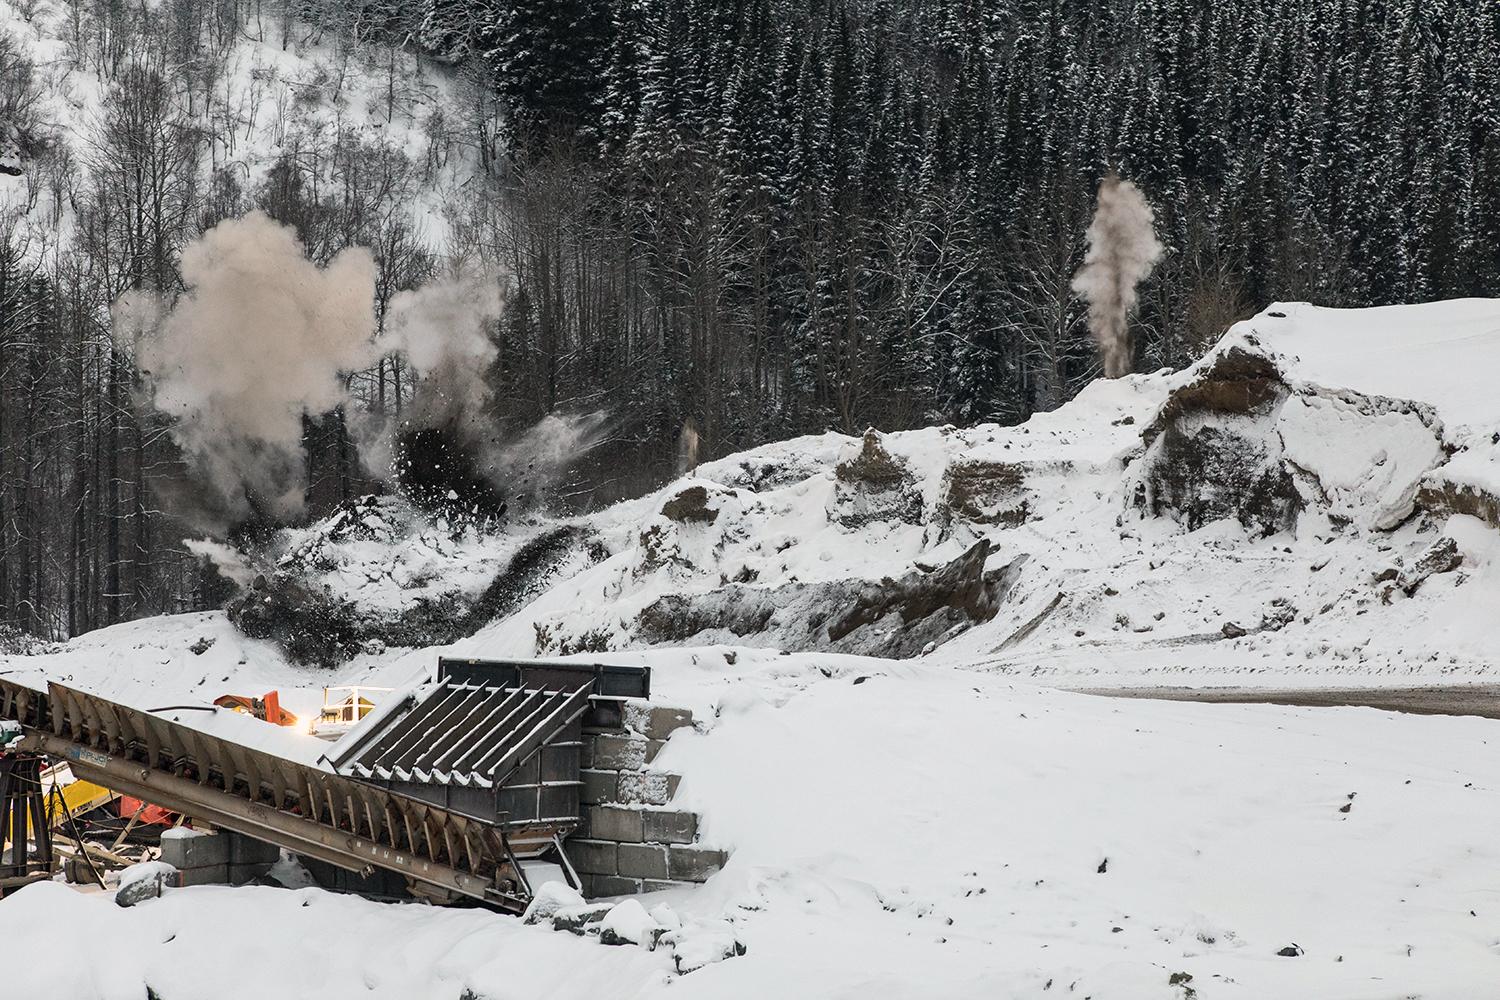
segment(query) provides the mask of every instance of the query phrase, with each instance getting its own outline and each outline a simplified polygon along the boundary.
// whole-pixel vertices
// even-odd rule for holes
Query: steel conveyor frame
[[[18,720],[24,729],[23,748],[67,760],[79,776],[115,790],[357,873],[381,868],[429,888],[437,898],[464,897],[514,912],[525,908],[528,892],[516,858],[537,856],[554,847],[558,831],[549,825],[505,829],[503,815],[494,824],[373,785],[233,742],[66,686],[50,682],[46,694],[0,678],[0,717]]]

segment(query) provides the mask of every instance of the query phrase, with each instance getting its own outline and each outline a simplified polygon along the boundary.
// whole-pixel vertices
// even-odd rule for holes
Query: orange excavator
[[[228,694],[220,696],[214,700],[214,705],[250,715],[256,719],[280,726],[295,726],[299,720],[296,715],[280,708],[278,691],[271,691],[259,698]]]

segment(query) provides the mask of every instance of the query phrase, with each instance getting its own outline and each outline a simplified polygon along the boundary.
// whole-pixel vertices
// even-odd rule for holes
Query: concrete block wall
[[[698,844],[698,815],[671,806],[681,776],[653,766],[657,755],[674,732],[694,725],[690,710],[630,700],[625,705],[621,728],[587,730],[584,735],[582,780],[583,826],[566,843],[567,855],[581,876],[585,895],[593,897],[639,893],[705,881],[726,863],[727,853]]]
[[[280,852],[276,846],[227,830],[211,833],[184,828],[164,832],[161,841],[161,860],[173,865],[178,871],[177,885],[223,884],[242,885],[262,876],[279,860]]]

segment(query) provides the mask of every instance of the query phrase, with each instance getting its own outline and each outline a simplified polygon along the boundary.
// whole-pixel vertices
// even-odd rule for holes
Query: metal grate
[[[572,689],[551,690],[466,683],[441,682],[355,756],[344,756],[335,763],[340,774],[370,779],[490,788],[505,784],[527,758],[588,711],[593,684],[588,679]]]

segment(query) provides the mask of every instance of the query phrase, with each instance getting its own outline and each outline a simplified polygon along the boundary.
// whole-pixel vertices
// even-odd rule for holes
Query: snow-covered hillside
[[[908,656],[1067,686],[1170,683],[1383,684],[1486,678],[1496,627],[1500,408],[1488,386],[1500,346],[1500,300],[1473,300],[1349,312],[1282,303],[1237,326],[1194,368],[1096,382],[1065,407],[1016,427],[935,428],[855,439],[835,434],[784,441],[705,465],[653,494],[566,522],[532,518],[490,532],[428,520],[395,500],[376,501],[307,529],[288,531],[238,575],[285,576],[370,624],[414,616],[451,651],[466,655],[550,655],[709,645]],[[237,636],[219,614],[129,624],[82,638],[56,655],[18,662],[71,674],[86,649],[117,649],[175,665],[121,685],[212,681],[206,662],[233,655],[258,683],[288,685],[287,667],[272,647]],[[432,650],[372,642],[335,676],[396,683],[431,668]],[[201,633],[226,640],[201,660],[187,651]],[[250,589],[244,607],[271,600]]]
[[[1070,404],[1016,427],[938,428],[857,439],[833,435],[782,442],[713,463],[651,497],[605,511],[589,521],[613,555],[557,584],[527,607],[459,645],[467,651],[524,655],[712,642],[914,655],[1067,685],[1135,683],[1396,683],[1486,676],[1497,625],[1500,475],[1495,472],[1500,406],[1489,386],[1500,345],[1500,301],[1466,301],[1348,312],[1282,303],[1239,325],[1194,369],[1095,382]]]
[[[478,152],[460,137],[462,110],[470,104],[456,72],[410,51],[379,45],[351,46],[338,33],[270,13],[235,9],[225,42],[198,54],[199,69],[182,75],[195,88],[184,109],[206,142],[204,167],[247,192],[261,188],[278,160],[285,156],[331,185],[350,182],[333,147],[340,142],[377,152],[384,160],[384,197],[398,197],[413,230],[432,248],[445,247],[459,193],[477,170]],[[72,172],[107,153],[101,145],[107,94],[119,81],[110,75],[129,63],[119,57],[109,36],[131,18],[116,10],[119,20],[52,0],[0,4],[0,32],[10,36],[14,53],[32,63],[37,73],[34,135],[12,136],[10,122],[0,129],[0,194],[0,211],[19,210],[34,233],[33,250],[55,252],[71,244],[81,177]],[[149,24],[171,16],[152,2],[137,12]],[[16,150],[17,139],[32,155]]]

